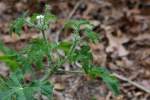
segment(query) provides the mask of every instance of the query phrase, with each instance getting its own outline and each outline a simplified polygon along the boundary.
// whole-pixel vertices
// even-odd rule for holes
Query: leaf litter
[[[115,72],[125,76],[142,85],[147,88],[150,87],[150,67],[149,69],[150,63],[150,30],[149,26],[150,24],[149,18],[150,19],[149,13],[150,14],[149,8],[147,8],[148,0],[140,1],[142,0],[117,0],[117,2],[110,0],[86,0],[79,7],[72,17],[74,19],[82,18],[87,19],[94,23],[96,27],[95,29],[101,37],[101,42],[95,45],[91,44],[90,45],[93,53],[94,61],[97,65],[104,66],[112,70],[112,72]],[[121,95],[118,97],[114,97],[108,90],[103,83],[86,79],[86,77],[81,75],[78,79],[75,74],[71,75],[67,75],[53,76],[55,81],[61,77],[61,81],[55,84],[56,88],[63,90],[60,91],[55,90],[54,95],[56,98],[56,100],[150,100],[150,95],[141,90],[140,90],[126,82],[121,81]],[[17,16],[18,16],[20,12],[30,9],[34,13],[37,7],[30,6],[35,3],[40,4],[38,0],[26,2],[25,0],[17,1],[14,0],[9,3],[4,0],[1,0],[0,3],[2,9],[0,9],[0,31],[1,35],[0,39],[8,45],[8,46],[15,47],[15,49],[20,49],[26,44],[23,42],[27,42],[33,38],[39,36],[38,32],[34,31],[34,29],[32,33],[27,33],[19,39],[15,37],[9,37],[9,29],[8,31],[9,22]],[[75,5],[77,1],[60,1],[60,2],[52,0],[49,4],[51,6],[52,12],[57,15],[62,19],[67,17],[67,16]],[[8,76],[8,70],[5,64],[0,63],[1,68],[0,69],[0,74],[4,76]],[[54,25],[54,33],[58,30],[60,25],[64,22],[61,21]],[[69,36],[61,33],[61,39],[69,38]],[[55,34],[50,33],[50,38]],[[15,7],[11,6],[15,3]],[[73,69],[71,67],[65,69]],[[11,7],[5,7],[9,5]],[[28,30],[28,27],[25,29]]]

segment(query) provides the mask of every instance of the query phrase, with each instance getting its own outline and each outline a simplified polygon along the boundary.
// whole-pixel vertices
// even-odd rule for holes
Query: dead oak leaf
[[[106,52],[105,54],[105,49],[103,44],[96,44],[90,43],[92,44],[89,44],[92,51],[92,52],[94,63],[99,64],[103,66],[107,65],[106,64],[107,58]]]
[[[106,49],[107,54],[108,53],[112,53],[112,56],[115,57],[120,57],[127,56],[129,53],[122,44],[125,42],[124,38],[120,38],[120,37],[117,38],[112,35],[112,31],[111,27],[107,27],[105,28],[106,34],[106,38],[108,39],[109,43],[108,47]],[[126,41],[128,41],[127,39]]]

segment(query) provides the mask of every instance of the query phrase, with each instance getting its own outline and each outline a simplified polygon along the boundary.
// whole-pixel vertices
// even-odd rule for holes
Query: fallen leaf
[[[0,15],[7,9],[7,5],[5,3],[1,2],[0,3]]]
[[[9,70],[5,63],[0,62],[0,75],[4,77],[7,77],[9,74]]]
[[[54,89],[58,91],[63,91],[65,88],[63,84],[59,83],[55,83],[54,85]]]
[[[93,57],[94,63],[104,66],[106,65],[106,63],[107,55],[106,55],[104,46],[101,44],[90,44],[90,49],[91,47]]]
[[[113,57],[120,57],[127,56],[129,53],[122,44],[122,43],[125,41],[119,38],[117,38],[112,35],[112,31],[111,27],[107,27],[105,28],[106,34],[106,38],[108,39],[109,43],[108,47],[106,49],[107,54],[108,53],[112,53]]]

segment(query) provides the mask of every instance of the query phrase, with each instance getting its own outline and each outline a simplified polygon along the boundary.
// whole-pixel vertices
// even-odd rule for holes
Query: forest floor
[[[51,80],[53,81],[55,85],[54,96],[56,100],[150,100],[150,2],[147,0],[50,0],[47,4],[51,6],[51,12],[60,18],[50,31],[49,38],[51,40],[56,39],[68,39],[70,34],[61,31],[65,19],[86,19],[96,26],[95,27],[94,31],[101,35],[100,36],[101,42],[96,44],[90,44],[94,59],[93,62],[97,65],[106,67],[109,70],[117,77],[120,83],[121,94],[115,98],[102,81],[94,81],[86,78],[82,75],[78,74],[78,75],[74,74],[54,75]],[[16,38],[16,36],[11,37],[9,34],[9,26],[12,20],[22,15],[25,11],[29,11],[31,13],[38,12],[42,12],[44,3],[45,0],[0,0],[0,38],[6,45],[18,50],[25,46],[28,41],[33,38],[37,37],[40,34],[33,30],[32,32],[25,29],[26,33],[21,35],[20,38]],[[63,66],[67,69],[71,69],[71,65],[67,64]],[[0,68],[0,74],[5,74],[2,68]],[[59,38],[56,33],[60,31]],[[42,1],[42,3],[39,2]]]

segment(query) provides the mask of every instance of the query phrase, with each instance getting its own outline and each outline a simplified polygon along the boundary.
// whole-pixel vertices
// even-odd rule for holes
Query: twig
[[[75,71],[70,71],[62,70],[58,70],[58,72],[66,73],[67,74],[71,74],[69,73],[74,74],[79,74],[83,75],[86,74],[82,71],[77,71],[79,70]]]
[[[82,0],[78,1],[73,9],[69,15],[66,19],[67,20],[71,19],[71,18],[76,11],[79,6],[82,2]],[[63,25],[60,30],[56,32],[56,37],[55,41],[58,42],[59,40],[59,36],[63,29],[64,29],[65,25]]]
[[[150,94],[150,89],[148,89],[137,83],[127,78],[116,73],[113,73],[113,75],[117,77],[119,79],[127,82],[131,84],[144,91]]]
[[[111,6],[111,3],[110,3],[105,0],[95,0],[95,2],[101,5],[106,6]]]

